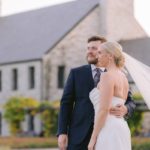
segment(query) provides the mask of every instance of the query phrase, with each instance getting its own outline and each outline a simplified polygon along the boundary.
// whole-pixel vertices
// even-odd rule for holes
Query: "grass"
[[[31,138],[33,137],[29,138],[31,137],[24,138],[20,137],[21,138],[17,137],[1,137],[0,140],[0,150],[1,150],[2,145],[3,146],[7,146],[6,145],[10,147],[11,148],[44,148],[57,147],[57,139],[56,137],[40,138],[36,137],[38,138]]]
[[[132,138],[132,150],[150,150],[150,138],[145,138],[135,137],[137,138]]]
[[[19,149],[26,148],[48,148],[57,147],[57,137],[51,137],[45,138],[33,137],[35,138],[31,137],[1,137],[0,140],[0,150],[11,150],[8,148],[14,149],[12,148],[16,149],[15,148]],[[146,138],[134,137],[133,139],[132,137],[132,142],[133,150],[150,150],[150,138]]]
[[[142,137],[144,138],[139,137],[135,137],[133,138],[132,139],[132,143],[135,144],[139,144],[150,143],[150,138],[148,138],[144,137],[146,138]]]

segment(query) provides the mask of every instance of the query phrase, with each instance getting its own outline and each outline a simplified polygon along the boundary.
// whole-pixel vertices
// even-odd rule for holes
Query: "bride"
[[[126,121],[125,121],[123,117],[122,118],[118,118],[114,116],[109,114],[109,108],[118,104],[124,104],[129,90],[128,80],[122,70],[125,61],[123,51],[122,53],[122,48],[118,43],[114,42],[106,42],[102,44],[101,45],[98,52],[99,66],[101,67],[105,67],[108,71],[101,74],[101,80],[96,88],[93,89],[90,93],[90,99],[94,107],[95,113],[95,119],[93,132],[88,146],[88,150],[122,150],[131,150],[131,142],[130,131]]]

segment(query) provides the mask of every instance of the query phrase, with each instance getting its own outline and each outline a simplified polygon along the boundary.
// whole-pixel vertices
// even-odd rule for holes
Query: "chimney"
[[[100,0],[100,21],[102,21],[101,26],[103,30],[103,32],[102,34],[108,38],[110,40],[114,40],[118,41],[124,39],[132,39],[134,38],[146,36],[146,34],[145,32],[136,20],[134,16],[134,0]]]

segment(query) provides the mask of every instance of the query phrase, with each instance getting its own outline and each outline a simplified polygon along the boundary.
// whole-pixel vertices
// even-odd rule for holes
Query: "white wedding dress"
[[[95,150],[131,150],[131,140],[130,131],[126,121],[125,122],[124,118],[118,118],[112,115],[108,115],[104,126],[101,130],[98,136],[97,141],[95,146]],[[97,115],[99,109],[100,103],[100,93],[98,89],[99,88],[94,88],[90,93],[90,99],[94,107],[95,113],[95,120]],[[113,97],[112,100],[112,106],[116,106],[118,104],[124,104],[125,102],[126,101],[118,97]]]

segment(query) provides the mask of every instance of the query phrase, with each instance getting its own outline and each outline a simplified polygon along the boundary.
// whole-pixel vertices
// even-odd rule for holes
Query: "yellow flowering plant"
[[[32,110],[31,113],[34,114],[37,112],[35,111],[38,107],[39,106],[39,102],[36,100],[31,98],[17,97],[11,97],[4,106],[5,111],[4,113],[4,117],[8,122],[10,125],[10,131],[12,135],[18,135],[16,134],[21,133],[21,124],[20,124],[25,118],[26,111],[30,109]]]
[[[43,136],[45,137],[49,137],[49,136],[54,134],[55,136],[56,132],[57,125],[58,115],[58,110],[60,101],[55,101],[47,102],[49,101],[45,101],[41,102],[39,109],[41,113],[39,114],[41,114],[41,118],[43,127]]]

